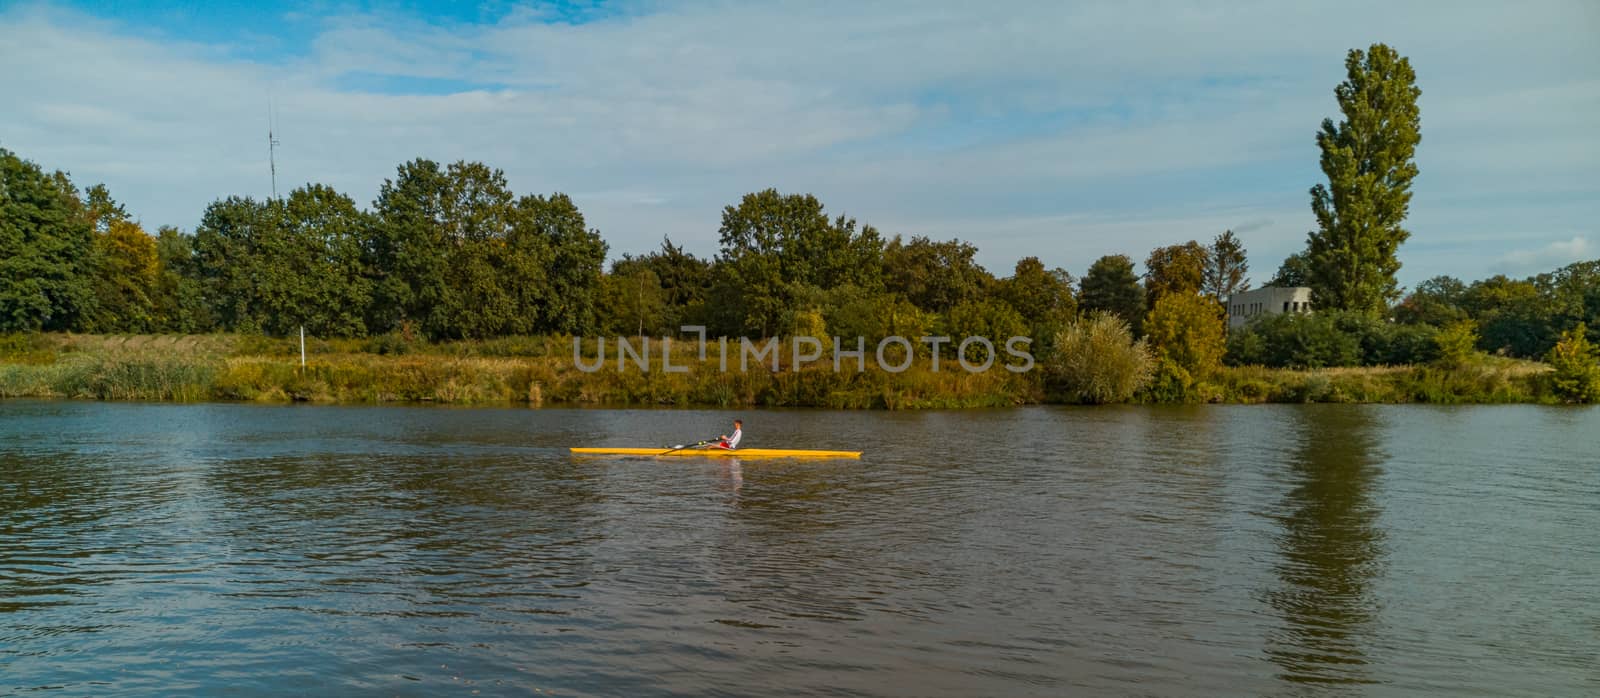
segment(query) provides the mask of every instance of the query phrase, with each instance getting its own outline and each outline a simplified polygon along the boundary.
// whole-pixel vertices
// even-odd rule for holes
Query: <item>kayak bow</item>
[[[861,451],[789,449],[764,449],[756,448],[734,449],[706,448],[674,450],[670,448],[577,448],[570,448],[572,454],[593,455],[679,456],[768,457],[817,458],[860,458]]]

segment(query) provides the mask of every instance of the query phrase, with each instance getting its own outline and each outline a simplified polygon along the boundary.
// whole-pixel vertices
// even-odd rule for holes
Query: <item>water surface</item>
[[[61,695],[886,695],[1596,695],[1600,688],[1600,410],[1529,407],[1235,406],[922,412],[521,410],[124,404],[0,401],[0,692],[58,688]],[[746,446],[864,449],[862,461],[572,458],[566,446],[675,444],[715,435],[736,415],[746,419]]]

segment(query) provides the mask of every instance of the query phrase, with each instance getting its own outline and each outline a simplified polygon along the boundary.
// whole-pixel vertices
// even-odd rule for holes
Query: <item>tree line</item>
[[[686,324],[705,325],[714,336],[830,335],[875,341],[886,336],[1033,336],[1047,351],[1064,337],[1099,347],[1079,319],[1098,318],[1097,331],[1147,344],[1157,380],[1188,387],[1222,363],[1312,366],[1432,362],[1449,342],[1518,357],[1544,357],[1577,326],[1600,328],[1600,260],[1520,280],[1499,276],[1469,284],[1447,277],[1431,279],[1403,296],[1396,280],[1421,135],[1415,76],[1408,60],[1381,43],[1346,57],[1347,79],[1334,89],[1341,120],[1325,119],[1315,138],[1326,181],[1309,190],[1316,223],[1303,250],[1284,261],[1268,285],[1312,287],[1316,314],[1268,317],[1227,334],[1225,300],[1251,287],[1246,247],[1232,231],[1157,248],[1137,264],[1128,254],[1101,257],[1079,278],[1036,257],[1021,258],[1003,278],[981,267],[971,242],[886,235],[870,225],[829,213],[815,196],[769,190],[749,193],[722,210],[717,253],[700,257],[667,239],[646,255],[624,254],[605,269],[608,247],[569,196],[513,194],[501,171],[479,162],[438,163],[420,158],[400,165],[366,209],[327,185],[308,184],[280,198],[227,197],[208,205],[192,235],[166,226],[149,235],[102,184],[81,188],[68,176],[0,150],[0,330],[120,333],[229,331],[287,335],[302,327],[315,336],[471,339],[534,334],[664,335]]]
[[[714,334],[764,336],[824,333],[875,339],[890,335],[1052,335],[1061,324],[1085,312],[1105,310],[1137,326],[1163,295],[1202,294],[1218,301],[1247,287],[1245,251],[1235,234],[1226,231],[1206,246],[1194,241],[1151,252],[1141,277],[1128,256],[1108,256],[1094,263],[1081,280],[1032,256],[1018,261],[1009,276],[998,277],[976,262],[977,247],[967,241],[885,235],[846,216],[830,216],[816,196],[767,190],[748,194],[722,211],[719,252],[702,258],[665,238],[659,249],[641,255],[625,254],[604,268],[608,246],[566,194],[516,196],[501,171],[475,161],[440,165],[421,158],[400,165],[368,209],[328,185],[307,184],[278,199],[230,196],[207,205],[192,235],[166,225],[149,235],[102,184],[79,188],[70,178],[1,149],[4,275],[0,282],[0,330],[112,333],[233,331],[283,336],[300,329],[324,337],[359,337],[401,332],[436,340],[539,334],[675,334],[681,324],[706,324]]]

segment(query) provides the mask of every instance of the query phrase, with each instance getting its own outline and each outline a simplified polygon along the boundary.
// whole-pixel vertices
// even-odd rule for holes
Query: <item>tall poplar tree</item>
[[[1399,294],[1395,275],[1400,267],[1396,252],[1410,234],[1402,227],[1411,197],[1411,182],[1419,172],[1413,158],[1421,134],[1415,74],[1408,60],[1386,45],[1376,43],[1366,52],[1351,49],[1346,60],[1347,79],[1334,91],[1344,118],[1337,124],[1326,118],[1316,139],[1321,152],[1320,165],[1329,182],[1311,188],[1312,206],[1319,228],[1309,234],[1310,282],[1318,307],[1381,314]]]

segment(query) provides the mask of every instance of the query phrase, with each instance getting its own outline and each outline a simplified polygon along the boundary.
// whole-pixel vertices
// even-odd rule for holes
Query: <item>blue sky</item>
[[[1590,2],[1432,4],[1352,1],[1324,7],[1274,2],[1012,3],[880,2],[376,3],[0,2],[0,64],[23,69],[0,71],[0,145],[87,183],[103,182],[146,224],[193,228],[206,204],[224,195],[267,195],[266,104],[277,108],[279,190],[312,181],[334,185],[365,205],[398,164],[413,157],[480,160],[503,169],[518,193],[569,192],[618,254],[649,251],[667,234],[701,255],[714,254],[721,207],[761,188],[814,193],[829,207],[894,234],[960,237],[980,246],[980,262],[1003,275],[1019,257],[1033,255],[1078,274],[1102,254],[1125,253],[1141,261],[1151,248],[1236,230],[1248,245],[1255,281],[1264,281],[1313,225],[1306,191],[1319,180],[1313,135],[1322,118],[1337,115],[1331,90],[1342,79],[1344,51],[1384,40],[1411,58],[1420,78],[1423,137],[1401,282],[1409,285],[1433,275],[1524,275],[1599,256],[1600,252],[1600,49],[1600,5]]]

